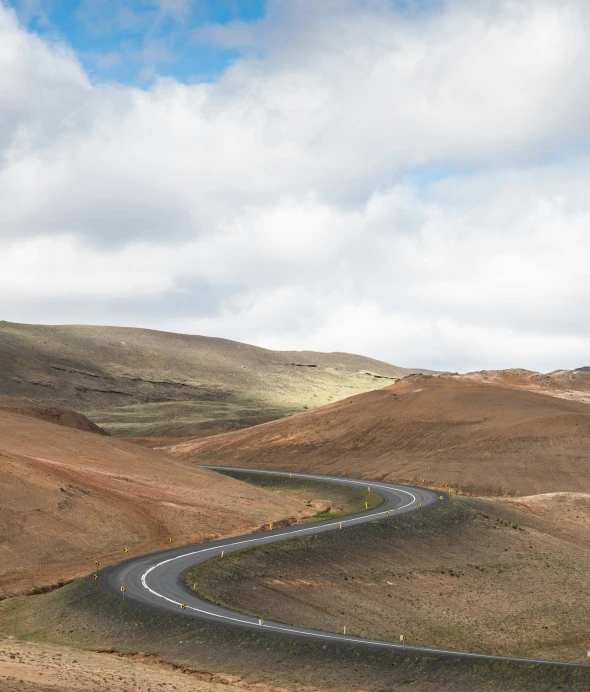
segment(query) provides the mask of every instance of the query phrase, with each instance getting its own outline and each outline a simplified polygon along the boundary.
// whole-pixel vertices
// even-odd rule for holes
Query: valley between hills
[[[251,641],[245,654],[230,662],[225,652],[234,640],[220,632],[220,649],[208,643],[193,656],[172,647],[176,624],[162,620],[163,640],[143,639],[129,649],[129,631],[107,617],[110,606],[92,623],[84,584],[98,559],[101,569],[126,557],[180,545],[313,520],[316,515],[353,512],[350,498],[327,488],[256,484],[198,467],[204,463],[296,471],[449,488],[454,500],[443,507],[321,537],[299,539],[203,565],[195,578],[209,599],[276,620],[337,632],[346,623],[353,634],[395,641],[402,630],[415,644],[584,663],[590,616],[583,594],[590,570],[590,369],[541,374],[519,369],[456,374],[401,368],[351,354],[276,352],[224,340],[119,328],[0,324],[0,633],[0,689],[42,691],[44,669],[52,690],[70,689],[47,661],[62,658],[100,690],[95,656],[109,657],[107,689],[121,690],[142,676],[147,665],[156,665],[161,685],[190,680],[191,689],[215,690],[220,683],[245,690],[338,689],[338,665],[326,662],[321,684],[291,663],[285,668]],[[470,674],[464,666],[454,679],[430,669],[417,679],[420,661],[408,658],[400,678],[414,680],[413,689],[467,689]],[[557,689],[554,677],[524,679],[504,670],[501,689]],[[350,689],[383,690],[382,663],[366,663],[365,681]],[[495,690],[490,671],[480,669],[476,689]],[[30,662],[20,688],[14,683],[17,659]],[[560,689],[589,689],[580,675]],[[320,660],[318,651],[299,650],[300,660]],[[113,655],[126,653],[125,672]]]

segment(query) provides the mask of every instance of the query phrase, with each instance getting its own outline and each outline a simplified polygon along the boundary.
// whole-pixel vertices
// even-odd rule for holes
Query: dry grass
[[[25,397],[82,412],[110,432],[121,435],[145,437],[174,437],[189,434],[199,435],[204,422],[212,420],[236,421],[240,428],[248,418],[253,425],[259,416],[282,416],[309,408],[314,408],[356,393],[379,388],[413,371],[354,354],[273,351],[223,339],[175,334],[150,330],[112,327],[24,325],[0,321],[0,391],[8,396]]]
[[[176,690],[180,692],[228,692],[232,690],[248,692],[281,692],[278,688],[247,683],[238,676],[215,673],[191,671],[187,673],[177,670],[173,666],[160,663],[152,657],[139,655],[131,658],[121,658],[115,655],[97,653],[43,643],[28,642],[14,637],[4,637],[0,635],[0,689],[4,692],[128,692],[133,688],[145,692],[158,692],[162,690]]]

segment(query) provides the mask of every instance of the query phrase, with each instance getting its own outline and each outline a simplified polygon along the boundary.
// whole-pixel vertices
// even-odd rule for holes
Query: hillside
[[[342,475],[348,468],[351,475],[372,478],[382,478],[389,474],[397,481],[414,483],[425,477],[427,485],[441,487],[446,483],[464,493],[495,495],[529,495],[551,492],[590,492],[590,407],[586,404],[538,394],[514,388],[452,376],[428,376],[414,375],[384,389],[355,396],[320,409],[238,432],[171,445],[166,449],[175,456],[198,463],[227,463],[229,459],[242,466],[285,468]]]
[[[0,411],[8,412],[31,417],[40,420],[88,432],[104,435],[109,435],[106,432],[83,415],[71,410],[47,405],[26,399],[0,396]]]
[[[457,376],[458,378],[496,384],[512,388],[524,389],[532,392],[585,403],[590,403],[590,367],[582,367],[574,370],[557,370],[546,374],[519,368],[500,370],[485,370]]]
[[[168,437],[210,434],[220,430],[237,429],[322,405],[354,394],[379,388],[414,371],[353,354],[274,351],[223,339],[118,327],[29,325],[0,322],[0,394],[34,400],[79,411],[112,434],[148,437]]]
[[[580,598],[590,570],[589,522],[590,495],[552,494],[524,498],[520,502],[458,498],[417,513],[311,537],[304,537],[235,554],[199,565],[186,575],[186,582],[212,601],[269,619],[338,633],[346,623],[348,633],[395,642],[403,632],[411,643],[467,651],[586,663],[590,601]]]
[[[169,537],[177,544],[203,541],[211,537],[251,531],[271,521],[277,522],[288,517],[300,518],[317,512],[309,498],[314,495],[281,494],[242,483],[229,477],[197,468],[158,452],[111,437],[75,429],[8,411],[0,411],[0,597],[48,589],[60,583],[91,572],[97,559],[104,565],[124,558],[124,547],[129,547],[129,555],[144,553],[167,546]]]

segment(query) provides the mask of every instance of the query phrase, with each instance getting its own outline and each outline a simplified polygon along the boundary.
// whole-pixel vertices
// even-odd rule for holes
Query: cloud
[[[197,38],[228,47],[256,46],[213,83],[188,84],[161,78],[148,90],[115,83],[92,84],[69,47],[42,39],[20,27],[13,12],[0,10],[0,86],[0,207],[3,211],[0,246],[5,268],[0,279],[3,319],[104,322],[204,333],[278,347],[358,351],[400,364],[461,369],[517,365],[547,369],[585,364],[590,344],[590,329],[584,317],[590,296],[585,259],[590,255],[588,183],[590,9],[583,2],[446,2],[429,11],[400,12],[390,2],[270,2],[266,16],[252,24],[237,23],[200,30]],[[185,2],[165,10],[182,13]]]

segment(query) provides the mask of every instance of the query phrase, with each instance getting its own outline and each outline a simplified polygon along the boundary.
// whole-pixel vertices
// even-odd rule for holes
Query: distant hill
[[[590,403],[590,368],[584,367],[573,370],[558,370],[545,374],[520,368],[516,368],[500,370],[485,370],[458,376],[465,379],[497,384],[512,388],[519,388],[542,394],[585,403]]]
[[[230,458],[235,465],[270,468],[293,468],[300,470],[343,475],[347,468],[352,476],[381,479],[390,474],[392,479],[401,482],[419,483],[423,477],[428,485],[442,488],[446,483],[464,493],[494,495],[528,495],[551,492],[590,492],[590,405],[462,376],[430,376],[414,375],[383,389],[358,395],[319,409],[250,429],[170,446],[167,450],[176,456],[199,463],[227,464]]]
[[[121,435],[159,437],[212,434],[220,429],[235,429],[323,405],[357,393],[380,388],[410,373],[427,371],[402,368],[361,356],[343,353],[287,352],[269,350],[224,339],[119,327],[30,325],[0,322],[0,394],[12,397],[27,398],[55,406],[70,408],[83,413],[109,432]]]

